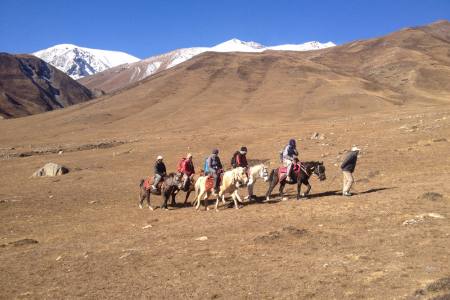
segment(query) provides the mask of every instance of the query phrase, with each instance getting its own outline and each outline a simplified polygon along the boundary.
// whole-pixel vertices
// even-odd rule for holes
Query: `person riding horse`
[[[298,158],[298,152],[296,148],[296,143],[295,139],[290,139],[288,144],[284,149],[282,153],[283,165],[285,167],[287,167],[287,176],[286,180],[289,182],[293,181],[292,180],[292,169],[294,158]]]
[[[233,168],[242,167],[246,169],[248,168],[248,164],[246,156],[247,152],[247,148],[248,147],[242,146],[239,151],[236,151],[232,159],[232,166]]]
[[[219,157],[218,154],[219,154],[219,150],[217,149],[213,149],[212,153],[207,159],[208,175],[213,176],[214,180],[214,192],[217,194],[219,191],[220,180],[220,176],[223,171],[223,167]]]
[[[152,190],[158,190],[158,185],[161,180],[166,176],[166,167],[163,161],[163,157],[160,155],[159,155],[156,160],[154,167],[154,180],[152,186]]]
[[[181,164],[181,170],[180,170],[183,175],[183,181],[182,188],[183,192],[188,190],[190,186],[189,186],[195,173],[195,170],[194,165],[192,159],[192,154],[188,153],[186,157],[187,158],[183,160]]]

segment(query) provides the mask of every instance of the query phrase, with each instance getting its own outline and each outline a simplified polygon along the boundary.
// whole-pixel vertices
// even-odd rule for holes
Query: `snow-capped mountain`
[[[139,61],[139,58],[133,56],[123,52],[92,49],[69,44],[61,44],[49,48],[32,53],[34,55],[38,57],[74,78],[77,79],[100,72],[119,65],[133,63]]]
[[[316,50],[335,46],[333,42],[322,43],[315,41],[309,42],[302,44],[290,44],[268,47],[252,41],[248,42],[239,40],[235,38],[211,47],[199,47],[178,49],[167,53],[147,58],[140,61],[115,67],[93,76],[90,76],[80,79],[80,82],[90,88],[99,89],[109,92],[120,89],[127,86],[132,83],[139,81],[156,73],[173,67],[192,58],[193,57],[207,51],[216,52],[262,52],[267,50],[290,51],[305,51]]]

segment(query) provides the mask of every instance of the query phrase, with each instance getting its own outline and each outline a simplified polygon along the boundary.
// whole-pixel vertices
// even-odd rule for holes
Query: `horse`
[[[176,195],[180,189],[182,184],[180,175],[175,173],[170,173],[166,176],[165,176],[161,182],[160,192],[152,190],[150,184],[149,179],[145,180],[141,179],[139,186],[139,208],[143,209],[143,203],[146,198],[149,209],[153,211],[153,208],[150,203],[150,194],[158,195],[162,195],[164,200],[163,205],[160,207],[163,209],[168,209],[167,204],[169,197],[172,197],[171,205],[173,206],[176,204],[175,199]]]
[[[266,183],[269,179],[269,177],[268,168],[263,164],[259,164],[249,168],[247,173],[248,175],[248,182],[247,186],[248,194],[244,199],[252,199],[254,195],[253,194],[253,188],[257,178],[262,178]]]
[[[309,183],[309,179],[312,174],[318,176],[319,180],[322,181],[326,179],[325,171],[325,167],[322,162],[314,161],[307,162],[302,162],[301,164],[300,171],[295,181],[291,182],[287,182],[285,177],[279,182],[279,168],[272,170],[269,177],[269,188],[266,194],[266,201],[269,201],[273,189],[274,189],[278,182],[281,184],[279,189],[281,198],[283,198],[283,191],[286,183],[291,184],[297,184],[297,200],[299,200],[301,196],[306,197],[309,193],[311,189],[311,185]],[[305,193],[301,194],[301,184],[307,185],[307,189]]]
[[[218,207],[219,199],[221,198],[223,203],[225,203],[225,193],[230,193],[234,202],[236,209],[239,209],[237,202],[237,200],[242,204],[242,200],[237,193],[237,190],[239,186],[247,184],[248,179],[245,168],[239,167],[225,172],[224,171],[221,183],[219,193],[215,194],[216,200],[215,210],[218,211]],[[205,210],[209,210],[208,207],[208,203],[207,199],[209,195],[213,193],[213,185],[209,176],[202,176],[198,178],[195,184],[196,198],[194,205],[196,202],[196,210],[198,210],[202,199],[205,200]]]

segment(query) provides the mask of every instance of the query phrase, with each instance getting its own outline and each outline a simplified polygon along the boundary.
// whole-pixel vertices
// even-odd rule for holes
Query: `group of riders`
[[[286,181],[291,182],[295,181],[295,174],[297,174],[301,166],[298,157],[298,153],[295,139],[290,139],[288,143],[280,153],[280,159],[283,164],[283,166],[287,168],[286,172],[287,176]],[[214,181],[214,192],[218,194],[220,183],[221,174],[225,171],[219,156],[219,150],[215,148],[205,161],[203,170],[204,174],[213,177]],[[176,171],[182,175],[182,190],[188,190],[192,181],[195,171],[192,154],[188,153],[185,158],[182,158],[179,162]],[[163,156],[158,155],[154,167],[154,179],[151,187],[153,191],[158,191],[158,185],[167,174],[166,167],[163,160]],[[242,146],[239,151],[236,151],[231,158],[231,164],[232,168],[242,167],[247,170],[248,166],[247,155],[248,150],[246,146]]]

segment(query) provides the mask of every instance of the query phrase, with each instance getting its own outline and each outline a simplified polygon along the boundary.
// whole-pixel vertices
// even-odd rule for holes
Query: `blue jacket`
[[[216,171],[222,169],[223,167],[221,163],[220,159],[218,156],[218,155],[211,154],[208,158],[207,161],[208,165],[208,169],[211,171],[214,170]]]

